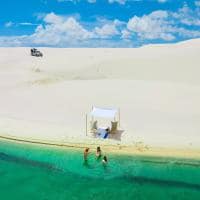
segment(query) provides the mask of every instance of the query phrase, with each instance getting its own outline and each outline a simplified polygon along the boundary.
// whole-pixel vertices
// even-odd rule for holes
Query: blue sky
[[[0,6],[0,46],[41,46],[64,47],[135,47],[152,43],[173,43],[179,41],[200,37],[200,0],[110,0],[14,0],[7,0]]]

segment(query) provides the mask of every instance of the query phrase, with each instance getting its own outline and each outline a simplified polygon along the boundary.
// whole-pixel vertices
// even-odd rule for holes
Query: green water
[[[200,200],[200,160],[184,160],[168,158],[155,158],[128,156],[108,155],[109,163],[107,167],[103,167],[100,161],[96,160],[93,154],[91,154],[87,165],[83,164],[82,155],[82,151],[69,149],[59,149],[35,145],[19,144],[10,142],[0,141],[0,200],[63,200],[67,199],[74,200],[105,200],[109,199],[144,200],[148,199],[157,200]]]

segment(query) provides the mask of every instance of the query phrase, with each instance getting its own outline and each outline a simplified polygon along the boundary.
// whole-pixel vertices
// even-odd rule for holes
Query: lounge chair
[[[117,122],[112,122],[111,120],[111,128],[110,132],[111,134],[115,134],[117,131],[118,126],[118,122],[116,121]]]

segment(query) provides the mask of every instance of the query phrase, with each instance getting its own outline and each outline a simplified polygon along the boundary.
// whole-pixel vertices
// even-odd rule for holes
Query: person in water
[[[102,156],[102,155],[101,149],[98,145],[96,153],[96,157],[99,158]]]
[[[108,160],[106,156],[104,156],[102,162],[105,166],[106,165],[108,161]]]
[[[87,160],[89,153],[89,148],[86,148],[84,151],[84,161],[88,161]]]

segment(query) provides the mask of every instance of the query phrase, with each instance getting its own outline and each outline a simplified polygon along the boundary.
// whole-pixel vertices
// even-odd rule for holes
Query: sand
[[[89,141],[101,142],[109,144],[130,146],[141,143],[145,146],[159,148],[200,149],[200,81],[199,77],[200,71],[200,39],[195,39],[176,44],[150,45],[139,48],[127,49],[73,49],[39,48],[44,54],[43,58],[30,57],[30,48],[0,48],[0,135],[31,140],[53,141],[57,143],[78,142],[83,143]],[[124,131],[118,140],[107,140],[101,141],[85,135],[85,114],[90,112],[92,106],[121,108],[121,125],[120,129]]]

